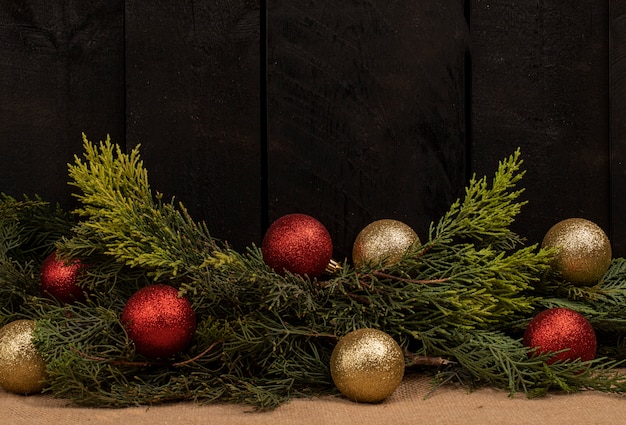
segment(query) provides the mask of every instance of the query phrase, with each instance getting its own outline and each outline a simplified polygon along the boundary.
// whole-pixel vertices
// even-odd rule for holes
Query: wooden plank
[[[626,256],[626,223],[624,219],[626,215],[626,1],[620,0],[610,0],[610,30],[609,34],[610,50],[610,109],[611,173],[611,239],[614,255]]]
[[[472,48],[472,125],[473,132],[472,161],[475,171],[480,174],[488,173],[495,168],[497,161],[521,146],[527,174],[521,184],[526,190],[525,197],[529,202],[514,228],[532,243],[540,243],[548,229],[555,223],[568,217],[583,217],[594,221],[609,232],[608,51],[608,3],[590,0],[565,3],[556,0],[536,2],[474,0],[470,3]]]
[[[196,220],[205,220],[213,235],[239,248],[261,240],[260,122],[259,73],[259,36],[260,9],[258,0],[223,0],[200,2],[190,0],[174,2],[162,0],[147,2],[127,0],[126,7],[127,140],[130,147],[139,144],[154,189],[164,193],[168,200],[172,195],[184,203]]]
[[[46,199],[69,207],[72,203],[67,182],[67,163],[72,161],[73,155],[82,153],[81,131],[94,140],[104,139],[109,132],[115,140],[123,139],[124,126],[123,1],[75,1],[53,2],[41,0],[5,0],[0,5],[0,122],[0,191],[15,196],[39,194]]]
[[[349,257],[355,237],[364,226],[377,219],[394,218],[409,223],[424,239],[429,223],[447,210],[451,201],[459,195],[465,183],[465,113],[464,58],[467,45],[467,29],[462,2],[449,0],[435,3],[410,1],[350,0],[339,2],[327,0],[268,1],[267,19],[268,39],[268,134],[269,218],[273,220],[287,213],[300,212],[312,215],[324,223],[332,235],[337,259]]]

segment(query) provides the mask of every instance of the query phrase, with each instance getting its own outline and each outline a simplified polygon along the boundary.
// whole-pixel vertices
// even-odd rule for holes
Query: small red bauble
[[[41,265],[39,278],[40,284],[40,288],[42,295],[56,299],[61,302],[66,304],[76,301],[83,301],[85,298],[84,290],[76,284],[81,271],[85,267],[78,260],[67,262],[57,259],[56,251],[47,256]]]
[[[262,252],[264,261],[278,273],[290,272],[311,277],[317,277],[323,274],[331,259],[333,247],[331,236],[323,224],[309,215],[296,213],[283,216],[270,225],[262,241]]]
[[[596,352],[597,341],[594,329],[585,317],[576,311],[565,308],[552,308],[537,314],[530,322],[524,334],[523,343],[526,347],[536,348],[535,353],[545,353],[556,352],[567,349],[567,350],[555,355],[548,360],[548,365],[557,361],[574,360],[579,358],[583,361],[594,360]]]
[[[122,323],[128,335],[135,345],[136,352],[150,358],[167,358],[185,349],[193,338],[196,328],[196,317],[189,301],[185,298],[178,295],[178,290],[168,285],[156,284],[141,289],[131,296],[125,306],[121,316]]]

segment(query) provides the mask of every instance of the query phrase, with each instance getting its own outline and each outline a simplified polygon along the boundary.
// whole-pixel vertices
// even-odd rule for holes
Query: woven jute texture
[[[626,396],[605,394],[591,391],[573,394],[556,393],[537,399],[527,399],[523,394],[510,398],[506,392],[487,388],[469,393],[463,389],[452,387],[440,388],[428,397],[430,385],[426,378],[411,377],[406,379],[393,395],[384,402],[376,405],[354,403],[341,397],[327,397],[308,399],[296,399],[272,411],[259,413],[251,412],[249,408],[230,404],[202,405],[187,403],[117,409],[86,408],[68,405],[66,401],[55,399],[47,395],[21,396],[0,392],[0,425],[28,425],[49,424],[62,425],[85,424],[90,425],[113,424],[151,425],[164,424],[196,425],[221,424],[227,425],[294,424],[363,425],[466,424],[516,424],[603,425],[626,424]]]

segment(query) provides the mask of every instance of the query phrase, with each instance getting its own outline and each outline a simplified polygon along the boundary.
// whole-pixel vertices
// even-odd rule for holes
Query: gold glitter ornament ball
[[[355,267],[359,268],[366,265],[375,265],[384,261],[384,265],[391,266],[400,260],[406,253],[407,249],[411,247],[416,241],[419,242],[418,236],[414,230],[406,224],[400,221],[392,219],[382,219],[371,223],[361,230],[357,236],[353,246],[352,255],[353,262]]]
[[[555,224],[545,235],[542,244],[542,248],[555,248],[557,252],[552,264],[553,268],[560,273],[563,279],[579,286],[588,286],[595,285],[603,276],[609,268],[612,258],[612,252],[610,242],[604,231],[596,224],[591,221],[581,218],[570,218]]]
[[[391,395],[401,383],[404,375],[405,365],[403,351],[395,340],[385,332],[376,329],[366,328],[354,331],[341,338],[335,347],[331,355],[330,368],[333,381],[341,393],[348,398],[355,401],[373,403],[382,401]]]
[[[0,386],[10,392],[18,394],[28,394],[40,392],[45,385],[46,376],[46,363],[32,342],[32,334],[35,327],[35,322],[31,320],[17,320],[9,323],[0,329]]]

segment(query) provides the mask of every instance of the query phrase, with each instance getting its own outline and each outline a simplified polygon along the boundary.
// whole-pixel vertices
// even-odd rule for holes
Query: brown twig
[[[349,292],[345,292],[346,295],[350,298],[354,300],[363,304],[367,304],[367,305],[371,304],[371,301],[365,297],[364,296],[360,296]]]
[[[90,360],[110,364],[122,366],[143,367],[159,366],[166,365],[166,362],[144,361],[132,361],[120,359],[107,358],[103,357],[89,355],[78,350],[72,347],[69,347],[70,350],[84,358]]]
[[[421,284],[426,284],[441,283],[446,282],[449,278],[431,279],[425,279],[427,280],[420,279],[416,279],[404,278],[396,276],[380,271],[375,271],[371,274],[379,278],[389,279],[393,279],[408,283]]]
[[[408,365],[411,366],[443,366],[453,364],[456,362],[441,357],[423,356],[415,355],[411,353],[405,351],[405,359],[409,360]]]
[[[170,366],[177,367],[183,366],[194,362],[198,360],[214,349],[217,345],[222,343],[222,341],[216,341],[200,353],[192,358],[180,362],[150,361],[131,361],[127,360],[94,356],[84,353],[72,347],[69,348],[70,350],[84,358],[90,360],[119,366],[142,367]]]
[[[368,290],[372,292],[379,293],[381,292],[379,288],[372,288],[372,286],[360,278],[363,276],[359,275],[359,284],[364,287]]]
[[[173,363],[172,366],[177,367],[185,365],[192,363],[201,358],[208,353],[214,349],[217,345],[222,343],[223,341],[219,340],[217,341],[216,341],[203,351],[197,355],[192,358],[189,359],[181,362]]]

